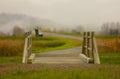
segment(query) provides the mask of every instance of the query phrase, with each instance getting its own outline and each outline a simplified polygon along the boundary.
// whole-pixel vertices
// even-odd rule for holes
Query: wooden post
[[[94,39],[93,41],[94,37],[94,32],[92,32],[91,37],[91,44],[92,42],[91,46],[92,50],[91,51],[91,55],[93,59],[94,57]]]
[[[100,64],[99,56],[97,47],[96,40],[95,38],[93,39],[94,43],[94,64]]]
[[[82,54],[80,54],[80,57],[84,59],[82,60],[85,61],[88,63],[100,64],[99,56],[97,48],[97,46],[94,35],[94,32],[86,32],[88,33],[84,32],[83,43],[82,50]]]
[[[87,56],[90,57],[90,40],[91,36],[90,38],[90,32],[87,32]]]
[[[82,54],[86,54],[86,46],[85,48],[86,44],[86,32],[84,32],[83,37],[83,41],[82,50]]]
[[[27,32],[26,34],[25,43],[23,55],[23,61],[21,62],[26,63],[28,62],[28,58],[31,56],[31,52],[32,48],[31,50],[32,46],[31,48],[32,44],[32,40],[31,35],[32,37],[31,32]]]

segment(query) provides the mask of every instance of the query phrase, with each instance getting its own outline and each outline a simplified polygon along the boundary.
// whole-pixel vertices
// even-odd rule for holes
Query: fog
[[[57,23],[62,24],[69,25],[69,27],[71,27],[79,25],[83,25],[90,28],[94,28],[98,29],[101,25],[102,23],[107,22],[115,22],[120,21],[120,0],[0,0],[0,13],[4,12],[7,13],[25,14],[27,15],[36,17],[53,21]]]

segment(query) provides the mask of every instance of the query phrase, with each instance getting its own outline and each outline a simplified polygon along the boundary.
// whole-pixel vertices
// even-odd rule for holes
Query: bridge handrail
[[[83,43],[82,49],[82,53],[80,55],[81,59],[86,62],[89,63],[100,64],[99,56],[97,47],[96,40],[94,36],[94,32],[84,32]]]
[[[25,44],[24,45],[23,58],[22,63],[26,63],[27,64],[28,63],[28,59],[31,55],[32,45],[32,33],[30,32],[26,32]]]

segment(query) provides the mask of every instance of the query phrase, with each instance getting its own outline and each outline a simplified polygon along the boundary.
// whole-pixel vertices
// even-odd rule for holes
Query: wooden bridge
[[[26,35],[24,48],[23,57],[22,63],[31,64],[39,63],[46,64],[74,64],[89,63],[96,64],[100,64],[99,56],[98,53],[96,44],[94,34],[94,32],[84,32],[83,40],[82,51],[81,50],[78,56],[70,56],[68,57],[64,56],[64,53],[63,56],[60,56],[60,54],[57,54],[57,56],[54,55],[49,57],[50,56],[37,56],[36,54],[32,53],[32,34],[31,32],[27,32]]]

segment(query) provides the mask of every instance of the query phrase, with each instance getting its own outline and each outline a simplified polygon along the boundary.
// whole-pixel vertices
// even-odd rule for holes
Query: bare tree
[[[71,31],[78,34],[81,34],[84,30],[83,26],[81,25],[79,26],[78,26],[74,29]]]
[[[2,32],[0,32],[0,36],[6,36],[6,34]]]
[[[110,23],[104,23],[102,26],[102,30],[101,28],[102,32],[101,30],[102,34],[109,35],[116,35],[120,34],[120,25],[117,21],[117,23],[112,22]]]
[[[24,30],[18,26],[14,26],[13,31],[13,36],[22,36],[24,34]]]

